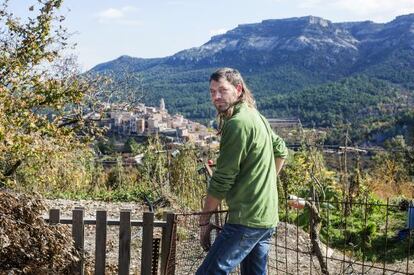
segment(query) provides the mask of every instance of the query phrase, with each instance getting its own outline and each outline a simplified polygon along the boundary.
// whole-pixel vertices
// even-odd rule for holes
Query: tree
[[[142,149],[141,147],[133,137],[129,137],[125,143],[124,144],[124,151],[128,152],[129,153],[133,153],[131,154],[137,155]]]
[[[68,34],[65,28],[61,25],[64,17],[57,14],[62,2],[61,0],[40,0],[28,9],[32,15],[24,21],[16,17],[9,9],[9,1],[4,0],[0,7],[0,159],[0,184],[11,184],[17,169],[30,160],[44,158],[57,152],[61,153],[76,148],[86,148],[84,142],[87,138],[91,128],[86,119],[88,111],[85,107],[85,101],[93,91],[94,82],[81,76],[73,62],[73,58],[63,57],[63,52],[69,47],[68,40]],[[80,134],[84,139],[79,139]]]

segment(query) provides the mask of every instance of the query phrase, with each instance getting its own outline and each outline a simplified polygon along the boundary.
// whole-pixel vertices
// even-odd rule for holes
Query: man
[[[245,275],[258,274],[266,274],[267,258],[270,241],[278,221],[277,173],[280,171],[287,156],[287,150],[284,142],[281,138],[274,134],[266,119],[256,110],[254,100],[241,75],[237,70],[229,68],[222,68],[213,73],[210,78],[210,92],[212,101],[216,108],[219,116],[220,152],[215,170],[210,182],[203,210],[206,214],[200,215],[200,241],[204,249],[209,251],[202,264],[195,274],[228,274],[241,262],[241,273]],[[211,247],[209,235],[212,227],[210,223],[211,211],[215,210],[224,198],[229,210],[227,222]]]

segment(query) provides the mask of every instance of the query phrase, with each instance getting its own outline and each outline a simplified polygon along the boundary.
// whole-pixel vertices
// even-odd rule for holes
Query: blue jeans
[[[275,229],[273,228],[255,228],[234,224],[225,224],[222,230],[215,240],[203,262],[196,272],[196,275],[208,275],[229,274],[237,265],[241,263],[241,275],[266,275],[267,259],[270,241]]]

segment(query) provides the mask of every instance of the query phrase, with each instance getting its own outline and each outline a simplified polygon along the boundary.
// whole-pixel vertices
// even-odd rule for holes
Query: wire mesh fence
[[[342,202],[322,201],[316,202],[310,201],[310,203],[328,204],[332,207],[320,208],[320,213],[322,220],[319,237],[322,241],[320,246],[323,260],[327,267],[329,274],[414,274],[414,258],[412,254],[413,246],[412,233],[404,224],[404,219],[400,213],[399,206],[395,205],[365,202],[361,203],[354,203],[347,216],[343,215],[340,211],[346,204]],[[309,226],[302,220],[308,216],[307,209],[303,210],[285,208],[282,214],[286,222],[281,222],[278,227],[275,245],[275,251],[270,251],[270,263],[275,262],[275,266],[269,267],[269,274],[324,274],[321,270],[321,265],[315,254],[315,248],[311,241],[312,237],[310,233]],[[373,208],[377,208],[383,215],[383,219],[379,220],[374,216],[379,213],[374,213]],[[376,220],[376,229],[372,229],[371,218]],[[399,232],[407,231],[407,235],[403,238]],[[335,209],[339,209],[340,213],[335,213]],[[335,203],[338,208],[332,208]]]
[[[318,201],[306,200],[308,205],[302,209],[288,207],[289,201],[285,198],[281,203],[281,209],[280,214],[281,220],[273,237],[268,259],[268,274],[414,274],[414,236],[408,220],[407,211],[401,211],[401,206],[396,204],[371,202],[366,199],[350,203],[343,201]],[[175,274],[194,274],[206,254],[199,244],[199,230],[198,223],[199,213],[183,213],[177,215],[177,224],[175,270]],[[310,209],[311,205],[315,205],[320,218],[320,222],[316,231],[311,228],[315,223]],[[218,225],[225,221],[226,212],[219,212],[210,220]],[[311,236],[313,231],[317,233],[318,246],[314,242],[315,236]],[[212,230],[212,240],[220,231]],[[239,274],[238,268],[231,274]],[[325,264],[326,270],[321,268]]]

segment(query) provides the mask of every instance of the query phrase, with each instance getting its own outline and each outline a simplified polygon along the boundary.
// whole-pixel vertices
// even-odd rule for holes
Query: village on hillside
[[[189,120],[180,114],[170,115],[166,109],[164,99],[161,98],[159,107],[149,107],[142,103],[132,107],[125,104],[109,104],[105,105],[105,114],[104,118],[100,119],[99,126],[108,128],[107,136],[135,137],[138,139],[157,134],[164,137],[171,143],[180,143],[191,142],[198,146],[202,147],[216,143],[216,136],[214,130],[200,123]]]

